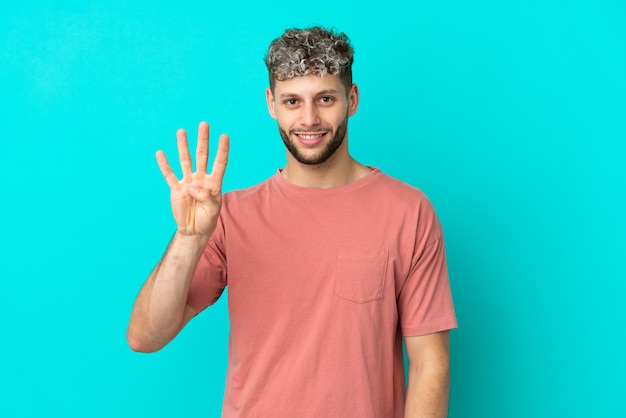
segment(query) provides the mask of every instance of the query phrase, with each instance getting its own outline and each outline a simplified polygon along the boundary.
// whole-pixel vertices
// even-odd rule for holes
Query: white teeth
[[[307,140],[316,139],[322,136],[323,134],[308,135],[304,134],[299,134],[300,137]]]

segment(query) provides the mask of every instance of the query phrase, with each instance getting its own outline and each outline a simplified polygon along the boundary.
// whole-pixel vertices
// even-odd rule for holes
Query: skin
[[[404,338],[407,355],[409,360],[408,383],[405,408],[405,418],[447,418],[450,387],[450,366],[449,331],[444,331],[421,336]]]
[[[276,81],[274,90],[268,88],[265,93],[269,113],[276,120],[284,142],[296,149],[292,153],[287,145],[287,163],[281,174],[289,181],[302,187],[322,188],[335,187],[353,182],[368,174],[371,170],[355,161],[349,154],[347,132],[347,119],[356,113],[359,101],[359,87],[354,83],[348,92],[339,77],[328,75],[321,77],[313,75],[307,75],[283,81]],[[331,145],[339,142],[335,151],[325,158],[320,158]],[[302,139],[321,136],[321,141],[308,145]]]
[[[186,132],[182,129],[177,132],[178,153],[183,176],[178,180],[162,151],[157,152],[156,157],[160,170],[170,189],[170,198],[173,215],[177,226],[177,230],[164,256],[152,272],[140,291],[133,308],[127,331],[127,340],[132,350],[143,352],[151,352],[159,350],[175,337],[184,326],[196,313],[186,302],[190,283],[199,259],[216,225],[222,202],[222,183],[228,159],[229,147],[229,138],[225,134],[220,137],[217,153],[211,173],[207,173],[209,126],[205,121],[199,124],[196,154],[196,171],[192,173],[192,161],[188,148]]]
[[[157,351],[170,342],[197,312],[186,303],[190,283],[199,259],[216,225],[222,202],[222,183],[228,160],[229,138],[225,134],[221,136],[211,173],[207,173],[209,126],[203,121],[198,127],[198,143],[196,151],[196,171],[192,172],[192,161],[188,148],[186,132],[182,129],[177,132],[179,160],[183,175],[181,179],[177,178],[162,151],[157,152],[158,165],[170,189],[170,199],[177,230],[166,252],[141,289],[133,308],[127,332],[128,345],[135,351],[148,352]],[[278,122],[279,130],[287,149],[287,162],[281,173],[291,183],[304,187],[327,188],[348,184],[367,175],[371,170],[354,160],[348,152],[347,120],[357,112],[359,98],[358,86],[354,85],[347,91],[338,76],[319,76],[309,75],[275,83],[274,90],[266,89],[268,112]],[[447,416],[450,381],[449,370],[449,339],[447,331],[416,337],[406,337],[405,342],[409,363],[409,380],[405,412],[406,418]]]

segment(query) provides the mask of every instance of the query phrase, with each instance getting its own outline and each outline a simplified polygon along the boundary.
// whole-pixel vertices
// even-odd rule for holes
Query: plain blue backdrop
[[[350,121],[350,144],[355,157],[424,190],[436,206],[445,230],[450,271],[460,328],[452,332],[452,391],[449,417],[626,417],[624,390],[625,249],[624,192],[626,148],[626,4],[623,0],[543,0],[345,3],[295,2],[284,3],[184,1],[28,1],[0,7],[0,175],[2,180],[0,280],[0,417],[128,417],[219,417],[227,359],[228,320],[224,298],[197,318],[165,349],[149,356],[130,352],[125,340],[125,329],[135,295],[174,232],[166,187],[153,157],[160,147],[174,158],[176,128],[185,127],[194,135],[199,121],[208,120],[215,138],[224,131],[231,135],[232,146],[225,190],[247,187],[263,180],[284,164],[284,149],[265,107],[266,72],[262,60],[268,43],[287,27],[320,24],[347,32],[356,47],[354,74],[361,91],[361,108]]]

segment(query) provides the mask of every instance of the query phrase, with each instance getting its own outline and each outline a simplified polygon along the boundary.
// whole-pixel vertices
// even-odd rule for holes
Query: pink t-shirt
[[[453,328],[457,325],[450,291],[441,227],[431,204],[422,192],[375,169],[365,177],[348,185],[327,189],[313,189],[296,186],[286,181],[280,172],[258,186],[225,194],[220,221],[199,264],[191,285],[187,303],[199,312],[215,302],[227,284],[230,323],[229,363],[222,417],[320,418],[390,418],[403,416],[405,389],[402,336],[417,336]]]

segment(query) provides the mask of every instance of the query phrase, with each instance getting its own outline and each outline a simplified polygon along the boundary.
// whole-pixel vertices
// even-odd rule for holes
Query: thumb
[[[188,190],[189,195],[195,199],[196,200],[202,202],[206,200],[210,197],[210,195],[209,191],[195,186],[191,186]]]

